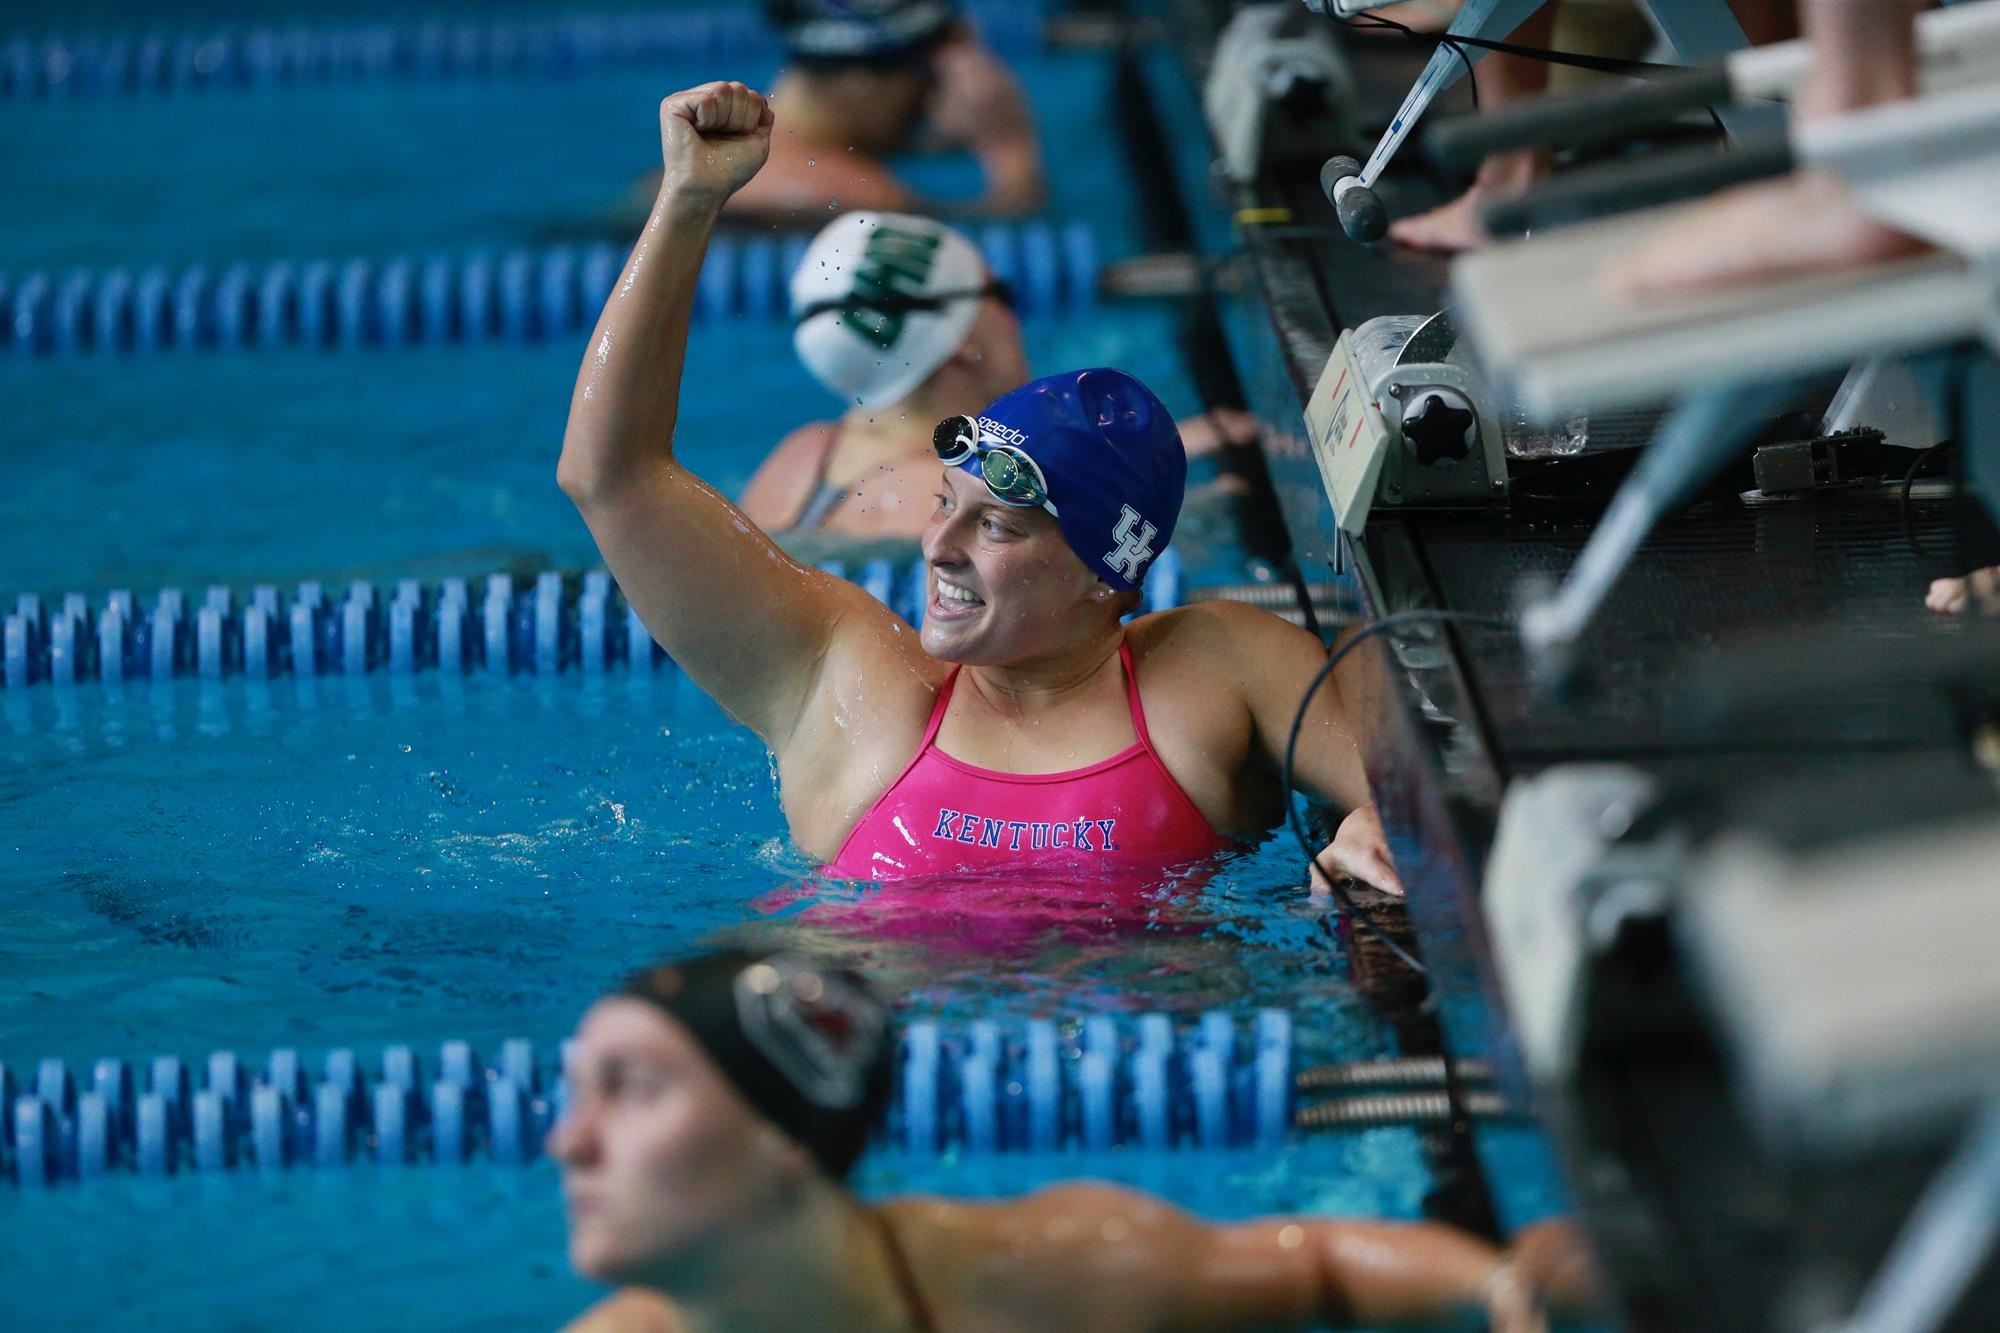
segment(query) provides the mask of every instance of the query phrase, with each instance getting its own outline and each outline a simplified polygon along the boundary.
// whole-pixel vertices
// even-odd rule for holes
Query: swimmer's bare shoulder
[[[562,1333],[682,1333],[683,1325],[670,1301],[658,1293],[637,1289],[625,1289],[602,1300],[564,1327]]]
[[[833,421],[815,421],[792,430],[762,462],[744,490],[740,508],[750,521],[769,532],[791,526],[810,496],[812,478],[819,472],[822,457],[832,448],[840,424]]]
[[[1215,766],[1222,779],[1238,786],[1246,764],[1269,776],[1278,771],[1294,716],[1311,681],[1326,659],[1326,649],[1315,635],[1269,611],[1231,600],[1210,600],[1147,615],[1134,620],[1128,630],[1150,727],[1170,770],[1207,814],[1211,812],[1198,789],[1203,761]],[[1367,783],[1354,745],[1356,701],[1342,693],[1349,671],[1316,693],[1301,736],[1298,776],[1304,789],[1351,809],[1368,803]]]
[[[1202,600],[1138,617],[1128,626],[1128,635],[1143,664],[1152,657],[1172,671],[1185,663],[1199,664],[1212,686],[1221,681],[1243,682],[1258,674],[1260,654],[1274,650],[1286,655],[1322,653],[1315,638],[1308,632],[1265,609],[1232,599]]]

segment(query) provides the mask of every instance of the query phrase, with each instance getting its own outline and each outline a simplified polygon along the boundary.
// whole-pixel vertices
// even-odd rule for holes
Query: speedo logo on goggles
[[[1058,510],[1049,497],[1048,484],[1041,469],[1022,447],[1028,441],[1024,433],[983,417],[957,416],[943,419],[935,429],[933,440],[936,454],[947,466],[963,467],[975,458],[979,460],[981,480],[998,501],[1013,507],[1040,508],[1059,518]]]

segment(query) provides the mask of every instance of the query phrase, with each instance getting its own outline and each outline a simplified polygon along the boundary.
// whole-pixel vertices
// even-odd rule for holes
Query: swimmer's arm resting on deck
[[[1404,891],[1390,856],[1381,822],[1372,802],[1360,746],[1363,702],[1353,690],[1342,691],[1342,677],[1363,669],[1350,659],[1319,685],[1301,723],[1293,764],[1296,789],[1334,804],[1345,812],[1334,841],[1316,855],[1308,876],[1313,892],[1326,892],[1325,872],[1348,875],[1375,888],[1399,895]],[[1233,660],[1243,663],[1245,689],[1255,722],[1259,755],[1273,774],[1281,773],[1293,723],[1312,680],[1325,663],[1327,650],[1307,631],[1265,611],[1244,607],[1233,612],[1240,623],[1234,634]]]
[[[1347,813],[1335,841],[1318,859],[1328,868],[1393,893],[1402,893],[1371,798],[1359,741],[1362,729],[1359,698],[1340,687],[1352,659],[1317,688],[1300,728],[1292,777],[1298,790],[1331,802]],[[1253,757],[1274,776],[1282,772],[1286,748],[1303,697],[1326,660],[1326,650],[1312,634],[1266,611],[1228,602],[1211,602],[1203,607],[1220,618],[1225,633],[1213,648],[1218,658],[1232,664],[1254,723]]]
[[[593,332],[574,391],[558,474],[559,485],[575,501],[623,592],[655,637],[705,692],[775,747],[790,733],[811,694],[816,671],[844,617],[885,615],[857,588],[790,560],[730,503],[681,464],[673,454],[678,398],[695,287],[710,232],[724,201],[766,161],[774,117],[763,97],[737,83],[710,83],[666,98],[660,107],[665,176],[651,216]]]
[[[1457,1324],[1468,1314],[1483,1313],[1496,1333],[1534,1333],[1547,1327],[1535,1297],[1493,1247],[1467,1233],[1437,1223],[1396,1223],[1298,1218],[1199,1228],[1202,1236],[1177,1270],[1185,1275],[1165,1329],[1171,1333],[1215,1333],[1252,1327],[1333,1328],[1432,1327]]]
[[[998,1223],[982,1239],[991,1256],[985,1279],[1006,1294],[998,1301],[1022,1327],[1139,1330],[1155,1333],[1245,1333],[1252,1329],[1427,1327],[1458,1324],[1467,1313],[1484,1312],[1503,1333],[1525,1333],[1540,1328],[1531,1299],[1508,1262],[1488,1243],[1447,1225],[1275,1217],[1236,1225],[1211,1225],[1151,1195],[1095,1182],[1049,1188],[991,1208]]]

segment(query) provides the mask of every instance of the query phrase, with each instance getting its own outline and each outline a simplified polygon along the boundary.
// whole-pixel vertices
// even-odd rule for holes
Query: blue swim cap
[[[777,28],[788,54],[793,58],[834,62],[889,59],[912,52],[938,41],[961,17],[955,0],[766,0],[766,13]]]
[[[1138,588],[1156,555],[1170,543],[1185,491],[1187,466],[1185,449],[1171,412],[1138,379],[1117,369],[1095,368],[1038,378],[996,400],[978,418],[981,444],[1012,444],[1028,455],[1043,472],[1065,541],[1088,566],[1111,587],[1127,590]],[[977,458],[963,465],[981,476]]]

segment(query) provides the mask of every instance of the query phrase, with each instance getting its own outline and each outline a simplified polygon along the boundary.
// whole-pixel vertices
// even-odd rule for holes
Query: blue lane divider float
[[[692,11],[671,6],[617,13],[336,26],[293,24],[87,34],[16,35],[0,45],[0,100],[258,89],[366,80],[417,82],[517,76],[562,77],[608,68],[670,61],[677,66],[700,67],[722,60],[775,59],[778,45],[753,4]],[[1004,52],[1033,51],[1043,43],[1041,5],[989,0],[967,7],[987,43]]]
[[[607,242],[487,253],[305,262],[231,263],[180,268],[81,270],[0,278],[0,343],[23,355],[137,354],[212,349],[403,347],[444,343],[539,342],[584,334],[616,282],[626,251]],[[1025,317],[1077,316],[1095,302],[1101,266],[1094,235],[1085,222],[989,223],[974,234],[995,273],[1010,282]],[[808,236],[718,236],[712,240],[694,304],[697,319],[781,319],[787,314],[786,281],[805,251]]]
[[[388,587],[355,580],[342,593],[316,582],[300,583],[288,598],[273,584],[256,585],[245,596],[229,586],[210,586],[199,598],[170,586],[143,604],[128,590],[113,591],[97,602],[77,591],[47,602],[37,594],[20,594],[0,625],[0,678],[9,691],[46,683],[68,687],[94,680],[111,686],[129,680],[376,674],[601,675],[616,669],[646,674],[672,666],[603,569],[572,576],[549,570],[526,578],[496,573],[482,581],[453,578],[431,586],[406,578]],[[820,566],[825,572],[852,580],[913,625],[920,623],[927,581],[923,563],[875,559],[852,570],[834,561]],[[1145,583],[1141,613],[1180,605],[1182,584],[1180,557],[1172,547],[1158,555]]]
[[[257,1065],[226,1049],[192,1062],[168,1054],[146,1061],[98,1060],[83,1072],[54,1057],[16,1071],[0,1063],[0,1170],[24,1190],[124,1173],[158,1177],[179,1173],[487,1161],[518,1164],[534,1160],[570,1095],[561,1064],[545,1066],[530,1040],[504,1041],[490,1063],[464,1041],[445,1042],[434,1054],[411,1045],[387,1046],[371,1064],[350,1048],[330,1049],[317,1064],[284,1047]],[[1214,1011],[1182,1028],[1165,1014],[953,1026],[921,1021],[905,1029],[882,1146],[914,1153],[1052,1151],[1071,1146],[1217,1149],[1282,1144],[1294,1132],[1293,1024],[1285,1010],[1261,1010],[1245,1021]]]

